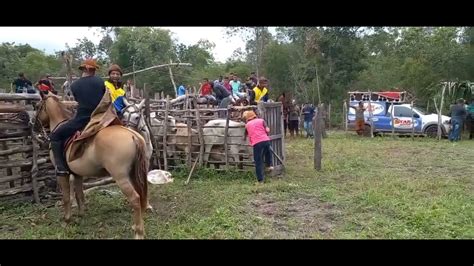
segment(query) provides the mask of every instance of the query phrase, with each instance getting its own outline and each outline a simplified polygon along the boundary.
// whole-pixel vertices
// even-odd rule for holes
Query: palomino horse
[[[74,174],[74,187],[80,217],[84,214],[85,202],[83,188],[83,177],[95,177],[112,176],[133,207],[133,229],[135,233],[135,238],[140,239],[144,238],[144,225],[143,216],[146,210],[148,189],[147,182],[148,161],[145,156],[146,151],[144,138],[137,133],[119,125],[113,125],[103,129],[86,141],[83,155],[78,159],[67,162],[70,169]],[[41,127],[48,126],[52,130],[65,121],[71,118],[71,114],[59,100],[56,96],[45,96],[39,104],[35,120]],[[61,187],[65,221],[69,222],[71,218],[70,186],[68,177],[58,177],[58,182]],[[66,151],[66,158],[68,158],[71,151],[70,146]],[[51,160],[55,161],[51,152]]]

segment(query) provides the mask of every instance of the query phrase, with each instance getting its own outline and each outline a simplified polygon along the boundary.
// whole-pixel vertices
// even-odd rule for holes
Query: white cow
[[[217,149],[218,150],[224,151],[224,142],[226,119],[215,119],[217,120],[212,120],[205,124],[203,128],[203,135],[205,147],[205,151],[204,162],[208,162],[209,158],[210,152]],[[233,158],[234,162],[240,162],[240,155],[237,154],[244,152],[244,153],[251,154],[251,148],[247,144],[247,140],[244,140],[245,128],[245,124],[241,122],[229,121],[229,125],[227,143],[228,143],[230,158]],[[221,156],[219,158],[223,161],[225,157]]]
[[[167,154],[171,157],[175,155],[174,151],[176,150],[176,145],[175,135],[177,130],[176,125],[176,121],[174,117],[168,115],[167,124],[167,134],[165,147],[166,147]],[[156,116],[155,113],[150,114],[151,118],[152,133],[157,139],[159,143],[163,143],[164,127],[164,116]],[[157,149],[160,150],[164,147],[162,144],[158,144]]]
[[[181,151],[185,151],[187,154],[189,151],[189,147],[187,143],[189,142],[189,137],[188,131],[187,124],[183,123],[176,123],[176,133],[174,136],[174,142],[176,145],[176,149]],[[194,129],[191,129],[191,134],[192,144],[199,144],[198,135],[198,131]],[[196,145],[192,145],[191,148],[191,152],[198,152],[200,147]]]

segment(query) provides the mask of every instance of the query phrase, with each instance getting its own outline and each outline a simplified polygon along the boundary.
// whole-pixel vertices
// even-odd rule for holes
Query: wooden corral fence
[[[32,195],[35,202],[40,202],[40,193],[46,185],[47,179],[54,179],[54,169],[49,160],[48,149],[41,148],[33,131],[32,119],[34,116],[34,106],[40,99],[39,94],[18,94],[0,93],[0,197],[10,196],[18,194]]]
[[[236,170],[241,170],[245,167],[254,167],[253,151],[248,142],[248,138],[244,140],[245,124],[243,123],[237,125],[229,121],[242,122],[241,116],[244,110],[255,110],[258,116],[264,118],[271,130],[270,136],[272,148],[276,155],[272,154],[273,158],[274,174],[280,174],[283,170],[283,164],[276,156],[283,160],[285,158],[282,105],[281,103],[261,103],[257,106],[242,106],[226,108],[225,109],[206,104],[198,104],[197,96],[189,93],[182,101],[178,102],[159,94],[155,94],[155,99],[149,99],[149,109],[145,112],[152,115],[147,117],[152,129],[155,166],[167,170],[185,165],[189,168],[197,161],[201,167],[206,163],[211,164],[217,169],[232,167]],[[212,151],[205,151],[206,141],[210,137],[220,141],[215,142]],[[226,124],[218,126],[205,126],[210,120],[223,119]],[[173,117],[177,126],[177,132],[170,132],[171,121],[163,118]],[[216,128],[215,132],[220,132],[215,135],[205,134],[204,131],[212,128]],[[159,117],[163,123],[158,125],[151,120]],[[209,160],[203,159],[208,155]],[[235,134],[237,128],[239,135]],[[233,135],[228,133],[234,131]],[[238,156],[238,160],[234,159]]]
[[[154,162],[161,170],[186,166],[190,168],[198,163],[201,167],[206,163],[211,164],[218,169],[252,170],[254,166],[252,149],[248,143],[248,138],[243,140],[244,123],[231,125],[235,122],[241,122],[241,115],[245,110],[254,109],[259,117],[264,118],[271,130],[270,137],[274,153],[273,158],[274,174],[279,174],[283,169],[283,164],[276,156],[284,160],[285,156],[283,129],[282,103],[261,103],[257,106],[234,107],[222,109],[216,108],[215,105],[198,104],[197,97],[193,94],[187,95],[184,102],[174,102],[168,98],[148,99],[146,114],[146,118],[152,130],[156,129],[156,125],[152,122],[151,114],[157,117],[174,117],[177,123],[176,132],[170,133],[168,128],[172,126],[166,118],[163,121],[161,134],[153,134],[152,143],[154,147]],[[36,94],[22,94],[0,93],[0,200],[7,196],[21,196],[21,198],[32,198],[36,202],[40,202],[44,195],[57,195],[59,191],[55,181],[54,168],[50,162],[48,145],[39,138],[37,131],[33,131],[36,104],[40,101],[40,96]],[[217,127],[216,135],[206,135],[203,133],[213,127],[203,127],[208,122],[219,118],[223,119],[224,123]],[[210,152],[205,152],[205,137],[214,137],[219,140]],[[110,177],[91,183],[84,182],[84,187],[89,188],[113,182]],[[236,128],[239,134],[230,134]],[[75,104],[65,104],[73,109]],[[39,134],[42,135],[50,133],[46,131]],[[209,159],[205,161],[205,155],[209,155]]]

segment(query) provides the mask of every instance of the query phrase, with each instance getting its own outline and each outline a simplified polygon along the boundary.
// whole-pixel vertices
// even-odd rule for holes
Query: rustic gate
[[[273,175],[281,174],[284,169],[284,165],[277,157],[281,158],[284,162],[285,158],[284,132],[283,117],[283,111],[282,103],[278,102],[268,102],[266,103],[262,102],[258,104],[258,108],[261,119],[262,118],[266,121],[267,125],[270,129],[270,133],[269,135],[271,142],[271,146],[274,152],[272,159],[274,170]]]

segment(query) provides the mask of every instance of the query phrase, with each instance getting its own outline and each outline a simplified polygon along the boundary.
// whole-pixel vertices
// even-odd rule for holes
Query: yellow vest
[[[255,101],[258,102],[260,101],[262,97],[264,97],[267,93],[268,91],[266,87],[265,87],[261,90],[260,88],[256,87],[252,90],[255,92]]]
[[[125,90],[122,88],[116,88],[115,85],[107,80],[106,82],[105,80],[105,86],[111,95],[112,101],[115,107],[118,112],[121,112],[125,105],[123,101],[123,99],[125,96]]]

